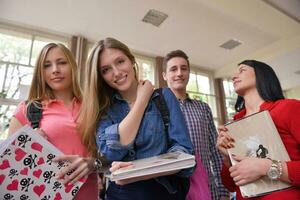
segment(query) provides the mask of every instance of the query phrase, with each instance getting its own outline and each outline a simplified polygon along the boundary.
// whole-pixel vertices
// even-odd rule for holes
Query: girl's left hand
[[[55,162],[64,161],[68,161],[69,165],[60,170],[61,171],[56,175],[57,179],[64,179],[62,184],[73,184],[75,183],[83,177],[88,175],[95,170],[94,162],[94,158],[90,157],[81,157],[77,155],[69,155],[65,156],[59,156],[54,158],[53,161]],[[70,172],[73,172],[69,175],[66,174]]]
[[[179,172],[179,170],[173,170],[175,171],[166,172],[162,172],[154,174],[147,175],[131,178],[121,180],[117,181],[114,182],[119,185],[124,185],[135,182],[144,180],[148,180],[149,179],[158,177],[163,176],[171,175]],[[110,169],[111,172],[113,172],[121,168],[127,168],[134,167],[133,163],[131,162],[124,162],[116,161],[112,163],[112,167]]]
[[[244,157],[236,155],[232,157],[239,162],[233,166],[229,168],[230,174],[234,181],[237,186],[241,186],[255,181],[259,179],[261,177],[267,174],[272,162],[268,159],[257,158],[253,157]]]
[[[110,172],[113,172],[121,168],[132,167],[133,167],[133,166],[132,162],[126,162],[118,161],[113,161],[115,162],[112,162],[110,170],[109,168]]]

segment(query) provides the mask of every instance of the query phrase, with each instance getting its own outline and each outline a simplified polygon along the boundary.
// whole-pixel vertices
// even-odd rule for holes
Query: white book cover
[[[85,177],[73,185],[71,184],[63,185],[63,183],[55,178],[56,173],[62,168],[67,166],[68,162],[52,162],[52,159],[63,154],[54,146],[28,126],[24,126],[6,140],[0,144],[0,199],[5,199],[13,200],[11,199],[32,200],[52,200],[73,199],[86,179]]]
[[[125,168],[122,168],[106,176],[109,178],[113,181],[121,180],[130,178],[134,178],[152,174],[154,174],[176,170],[178,170],[193,167],[195,164],[195,157],[192,155],[177,151],[176,152],[172,152],[148,158],[136,160],[132,161],[133,165]]]
[[[232,165],[234,165],[238,162],[233,159],[232,154],[236,155],[249,157],[270,158],[274,160],[289,161],[290,158],[283,143],[272,119],[268,111],[262,111],[233,122],[226,125],[229,134],[235,139],[234,148],[228,149],[228,151]],[[240,187],[241,193],[243,197],[252,197],[259,196],[275,191],[285,189],[291,187],[291,185],[287,183],[277,180],[270,180],[266,175],[258,180]]]

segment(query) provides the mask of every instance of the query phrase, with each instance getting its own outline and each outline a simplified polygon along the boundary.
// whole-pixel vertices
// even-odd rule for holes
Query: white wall
[[[286,97],[289,98],[296,99],[300,100],[300,86],[293,88],[285,91]]]

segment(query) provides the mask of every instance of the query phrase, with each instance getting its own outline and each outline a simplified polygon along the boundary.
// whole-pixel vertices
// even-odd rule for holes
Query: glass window
[[[187,85],[187,91],[193,92],[197,92],[195,93],[199,92],[198,90],[197,83],[196,74],[194,73],[190,73],[189,81]]]
[[[217,113],[216,98],[216,97],[212,95],[208,95],[207,98],[207,102],[210,107],[210,108],[212,112],[213,117],[216,118],[218,117]]]
[[[143,57],[138,56],[134,55],[136,56],[136,61],[138,65],[138,78],[141,79],[146,79],[150,81],[155,85],[155,63],[154,59]]]
[[[226,114],[227,120],[232,119],[234,114],[235,114],[235,108],[234,108],[237,96],[237,95],[234,90],[233,83],[230,79],[224,79],[223,81],[223,85],[225,97],[225,107],[226,105],[225,111],[226,109]]]
[[[20,85],[30,85],[32,77],[33,69],[32,67],[23,66],[18,64],[11,64],[5,63],[7,64],[0,64],[0,83],[2,84],[1,93],[1,97],[3,98],[16,99],[21,99],[19,98],[20,92]]]
[[[211,94],[210,93],[211,89],[210,91],[209,77],[207,76],[197,74],[197,84],[199,92],[207,94]]]
[[[232,81],[227,79],[228,80],[223,80],[223,85],[225,96],[229,98],[236,98],[237,96],[234,90],[233,83]]]
[[[22,35],[22,37],[13,35],[8,35],[4,33],[0,33],[0,60],[2,61],[21,64],[28,65],[30,56],[30,52],[32,40],[30,35]],[[1,32],[3,30],[1,29],[0,29]]]
[[[0,103],[0,143],[3,139],[4,141],[7,137],[8,132],[7,131],[9,124],[11,118],[16,108],[16,105],[7,105]]]
[[[215,121],[217,121],[218,117],[217,113],[216,98],[213,91],[213,86],[211,82],[211,78],[210,78],[209,74],[204,74],[203,72],[195,71],[191,71],[190,73],[190,77],[189,82],[187,86],[187,94],[188,92],[190,98],[198,100],[207,103],[210,107]]]

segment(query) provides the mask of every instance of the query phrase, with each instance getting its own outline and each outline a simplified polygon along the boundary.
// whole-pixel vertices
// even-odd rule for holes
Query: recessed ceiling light
[[[168,16],[168,15],[162,12],[152,9],[150,9],[147,13],[142,20],[144,22],[149,23],[153,25],[158,27]]]
[[[298,75],[300,75],[300,70],[296,71],[294,73]]]
[[[220,45],[220,47],[226,49],[231,50],[238,46],[238,45],[242,44],[242,42],[238,40],[235,39],[231,39],[229,40],[224,43]]]

